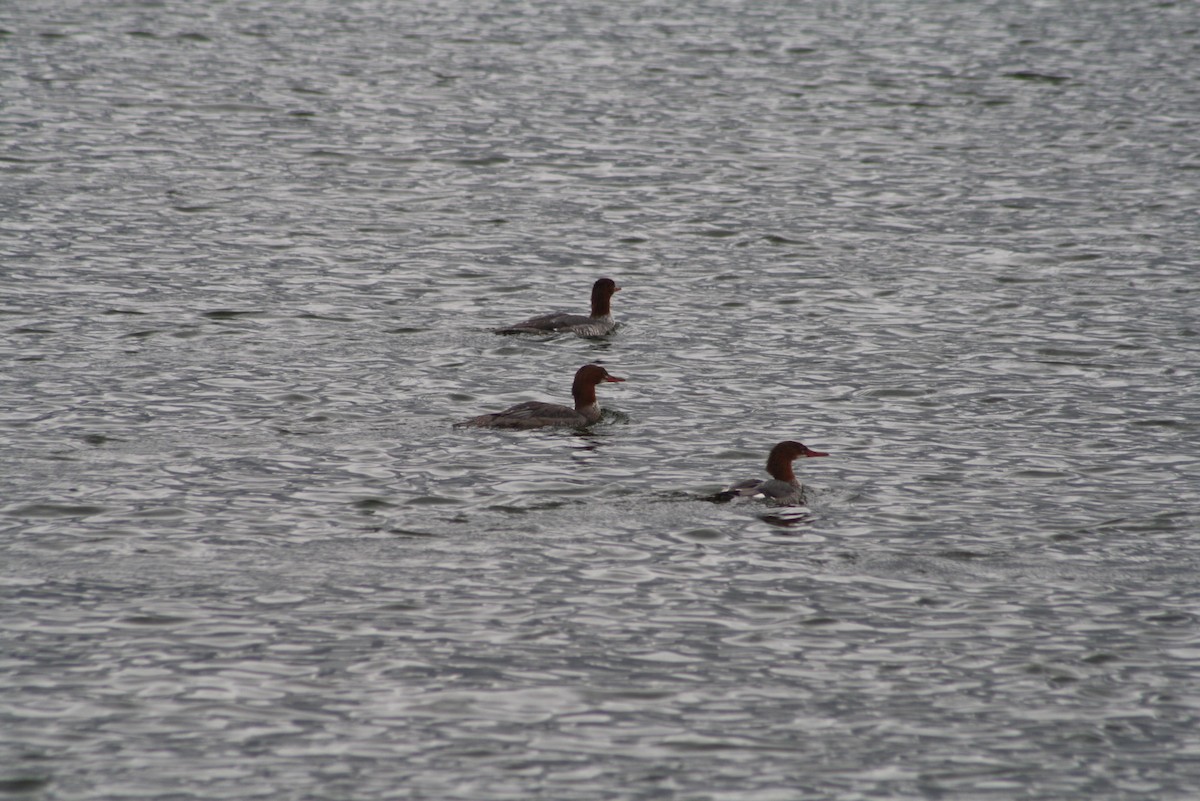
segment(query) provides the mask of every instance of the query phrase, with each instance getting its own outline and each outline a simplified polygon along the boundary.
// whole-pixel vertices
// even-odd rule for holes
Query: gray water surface
[[[1200,784],[1200,542],[1197,538],[1200,182],[1200,13],[1193,4],[1093,2],[639,3],[74,3],[37,0],[6,9],[0,47],[0,797],[114,799],[1187,799]],[[567,401],[574,369],[595,360],[628,381],[599,388],[606,419],[586,432],[453,430],[452,422],[526,400]],[[806,509],[703,501],[726,482],[760,475],[768,449],[789,438],[832,454],[797,464],[813,499]],[[618,331],[606,338],[495,336],[488,329],[554,309],[584,310],[593,279],[615,277]]]

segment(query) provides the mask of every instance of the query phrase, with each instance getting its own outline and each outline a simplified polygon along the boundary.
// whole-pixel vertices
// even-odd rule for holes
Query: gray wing
[[[513,325],[495,329],[494,333],[521,333],[554,331],[591,322],[591,317],[563,312],[556,312],[531,318]]]
[[[777,505],[804,505],[804,499],[801,489],[790,483],[774,479],[763,480],[749,479],[732,485],[709,499],[718,502],[725,502],[741,497],[760,497]]]
[[[586,420],[581,414],[572,408],[560,405],[534,401],[529,401],[514,406],[500,412],[480,416],[457,424],[461,427],[532,428],[548,426],[576,426],[586,424]]]
[[[760,487],[764,482],[756,479],[748,479],[729,486],[724,492],[730,492],[737,496],[751,496],[757,494]]]
[[[775,479],[771,479],[761,483],[758,487],[756,494],[760,494],[767,499],[781,505],[802,505],[804,502],[801,488],[788,482]]]

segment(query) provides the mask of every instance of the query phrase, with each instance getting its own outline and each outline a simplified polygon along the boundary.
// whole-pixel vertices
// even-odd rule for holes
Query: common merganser
[[[797,441],[783,441],[773,447],[768,457],[766,469],[772,478],[767,480],[750,479],[736,483],[725,490],[712,496],[712,500],[720,502],[729,501],[736,497],[761,497],[778,505],[804,505],[805,500],[802,486],[795,476],[792,465],[793,460],[800,457],[827,457],[828,453],[815,451]]]
[[[576,372],[572,387],[574,408],[558,404],[534,401],[524,402],[500,412],[483,415],[455,424],[455,427],[481,427],[515,429],[527,429],[553,426],[578,427],[597,422],[601,416],[601,410],[596,397],[596,386],[603,382],[624,382],[625,379],[610,375],[601,365],[589,364],[582,367]]]
[[[600,278],[593,284],[591,296],[591,312],[589,316],[559,312],[534,317],[514,325],[495,329],[494,333],[504,334],[522,333],[570,332],[582,337],[598,337],[609,333],[617,326],[611,313],[611,297],[621,289],[611,278]]]

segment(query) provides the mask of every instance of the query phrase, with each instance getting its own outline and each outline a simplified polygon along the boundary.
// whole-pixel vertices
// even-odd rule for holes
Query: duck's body
[[[611,296],[621,289],[612,279],[600,278],[593,284],[591,299],[591,313],[587,315],[558,312],[537,316],[513,325],[495,329],[495,333],[507,334],[516,333],[548,333],[567,332],[586,337],[593,337],[607,335],[617,326],[611,312]]]
[[[594,404],[583,409],[576,409],[559,404],[531,401],[516,405],[500,412],[482,415],[457,424],[458,427],[482,427],[516,429],[527,429],[558,426],[569,427],[580,427],[596,422],[600,417],[601,413],[598,405]]]
[[[805,504],[803,486],[797,481],[793,482],[774,479],[761,480],[755,479],[749,479],[730,486],[719,495],[719,500],[731,500],[736,497],[745,497],[760,498],[781,505],[801,505]]]
[[[626,379],[611,376],[602,366],[591,364],[582,367],[576,372],[572,388],[574,408],[559,404],[531,401],[518,404],[500,412],[482,415],[456,424],[456,427],[479,427],[513,429],[529,429],[547,427],[581,427],[597,422],[601,416],[601,410],[596,397],[596,386],[603,382],[622,382]]]
[[[611,313],[596,317],[560,312],[536,317],[503,329],[496,329],[496,333],[572,333],[584,337],[594,337],[603,336],[611,332],[617,326]]]
[[[745,480],[732,485],[725,490],[713,496],[713,500],[721,502],[740,497],[762,498],[777,505],[793,506],[805,504],[804,489],[794,474],[792,464],[795,459],[801,457],[827,457],[827,453],[815,451],[796,441],[783,441],[773,447],[768,457],[766,469],[772,478],[766,480],[754,479]]]

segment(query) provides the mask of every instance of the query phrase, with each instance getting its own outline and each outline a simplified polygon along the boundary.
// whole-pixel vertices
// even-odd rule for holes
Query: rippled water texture
[[[0,797],[315,799],[1188,799],[1200,784],[1200,660],[1197,269],[1200,16],[1194,3],[892,2],[835,3],[407,2],[76,3],[10,2],[0,20],[0,177]],[[590,360],[629,380],[599,388],[606,419],[585,433],[452,430],[451,422],[527,400],[568,402],[571,374]],[[761,475],[767,449],[793,438],[833,455],[798,464],[813,498],[807,509],[700,501],[728,481]],[[615,277],[617,332],[605,338],[497,336],[488,329],[557,309],[584,311],[592,281]]]

